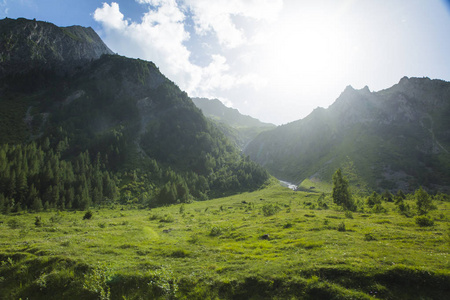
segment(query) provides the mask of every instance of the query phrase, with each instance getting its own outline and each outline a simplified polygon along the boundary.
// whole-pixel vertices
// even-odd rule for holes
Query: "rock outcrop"
[[[72,71],[81,66],[94,59],[98,59],[102,54],[114,54],[103,42],[93,29],[79,26],[59,27],[51,23],[21,18],[17,19],[12,19],[6,18],[0,21],[0,76],[15,73],[24,73],[33,68],[50,69],[60,72]]]

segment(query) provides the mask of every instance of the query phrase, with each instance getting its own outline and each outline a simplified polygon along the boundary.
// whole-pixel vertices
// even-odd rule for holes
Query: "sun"
[[[274,27],[271,32],[269,40],[262,50],[266,71],[276,75],[278,80],[282,84],[290,85],[296,83],[301,88],[309,88],[313,89],[323,87],[324,80],[332,80],[341,76],[345,76],[350,62],[353,50],[343,27],[333,16],[321,13],[313,14],[309,14],[288,16]]]

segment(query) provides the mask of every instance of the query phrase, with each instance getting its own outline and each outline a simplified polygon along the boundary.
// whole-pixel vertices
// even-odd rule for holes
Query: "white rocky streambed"
[[[286,181],[280,180],[279,181],[283,187],[284,186],[290,188],[290,189],[295,190],[297,189],[297,185],[294,184]]]

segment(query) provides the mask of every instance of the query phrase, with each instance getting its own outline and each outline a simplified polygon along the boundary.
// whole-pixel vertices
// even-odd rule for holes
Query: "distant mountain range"
[[[318,108],[305,118],[259,134],[246,148],[245,152],[255,161],[267,168],[276,177],[299,184],[304,188],[313,188],[321,183],[329,183],[336,168],[343,168],[356,189],[363,191],[370,189],[394,191],[400,189],[407,191],[423,186],[431,190],[440,190],[449,191],[450,187],[450,83],[440,80],[431,80],[427,78],[410,78],[404,77],[393,87],[377,92],[370,92],[368,87],[356,91],[350,85],[328,109]]]
[[[0,208],[17,205],[19,198],[26,207],[34,196],[62,206],[69,196],[61,194],[71,188],[98,204],[106,198],[98,197],[101,183],[92,170],[101,168],[105,187],[115,202],[157,205],[208,198],[257,189],[268,180],[269,175],[262,167],[240,155],[241,151],[278,178],[297,184],[306,189],[317,189],[330,185],[332,174],[341,167],[355,190],[364,193],[373,190],[412,190],[421,185],[432,191],[450,191],[450,82],[425,78],[403,78],[393,87],[373,93],[366,87],[358,91],[349,86],[328,109],[318,108],[304,119],[277,127],[240,114],[237,110],[224,106],[220,101],[197,98],[192,100],[150,62],[114,55],[92,29],[78,26],[58,27],[50,23],[23,19],[3,19],[0,23]],[[32,171],[28,167],[36,157],[40,157]],[[76,207],[77,200],[70,205]]]
[[[93,195],[101,190],[101,184],[89,181],[82,170],[90,170],[90,162],[107,173],[106,178],[113,178],[120,192],[115,201],[145,205],[159,205],[225,195],[259,188],[269,177],[264,169],[240,155],[240,151],[206,118],[187,95],[161,73],[153,63],[114,55],[92,29],[77,26],[67,27],[58,27],[50,23],[23,19],[5,19],[0,21],[0,154],[5,165],[0,164],[0,203],[17,203],[17,195],[21,195],[22,205],[30,205],[33,197],[47,198],[51,205],[68,206],[67,195],[63,197],[64,191],[72,188],[77,191],[89,190],[90,196],[98,204],[105,199]],[[26,165],[38,157],[40,166],[32,171]],[[19,173],[25,190],[17,191],[15,185]],[[24,187],[33,185],[38,190],[30,196]],[[32,152],[22,148],[32,144]],[[71,169],[80,172],[69,176]],[[79,175],[80,179],[69,179]],[[76,200],[70,207],[76,207]],[[96,193],[93,185],[98,185]],[[5,144],[18,146],[10,147]]]
[[[274,124],[264,123],[252,117],[246,115],[242,115],[237,109],[226,107],[219,99],[195,98],[191,98],[196,106],[201,109],[204,115],[214,121],[218,128],[241,149],[245,149],[248,143],[256,137],[259,133],[276,127]]]

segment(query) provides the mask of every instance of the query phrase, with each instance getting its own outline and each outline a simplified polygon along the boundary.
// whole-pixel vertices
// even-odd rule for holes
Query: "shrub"
[[[411,216],[411,212],[409,204],[405,203],[402,198],[396,202],[396,204],[397,206],[400,214],[404,215],[408,217]]]
[[[17,229],[22,227],[24,225],[22,224],[16,219],[12,219],[8,221],[7,224],[11,229]]]
[[[372,211],[374,213],[386,213],[387,211],[385,207],[382,207],[384,206],[380,203],[378,203],[373,206]]]
[[[372,241],[377,240],[373,234],[371,233],[366,233],[364,237],[364,240],[367,241]]]
[[[167,214],[163,216],[160,220],[160,222],[169,223],[171,223],[175,221],[175,219],[171,214]]]
[[[346,223],[342,222],[338,225],[337,230],[341,232],[345,232],[346,230],[345,224]]]
[[[379,194],[375,192],[373,192],[368,198],[367,196],[366,203],[369,207],[373,207],[374,205],[382,203],[381,202],[381,198]]]
[[[186,250],[182,249],[179,249],[172,251],[170,255],[170,257],[177,258],[184,258],[188,256],[189,254]]]
[[[61,221],[62,219],[62,214],[59,212],[58,212],[50,218],[50,222],[53,223],[57,223]]]
[[[36,216],[35,218],[35,222],[34,223],[36,227],[38,227],[42,226],[42,221],[40,216]]]
[[[281,208],[277,205],[271,204],[266,204],[262,206],[263,215],[266,216],[271,216],[277,213],[280,209]]]
[[[347,210],[345,213],[345,217],[349,219],[353,219],[354,218],[352,212]]]
[[[286,228],[290,228],[294,225],[290,222],[288,222],[282,226],[284,227],[282,228],[288,229]]]
[[[189,243],[193,244],[197,244],[199,241],[199,236],[197,234],[193,234],[188,240]]]
[[[90,211],[87,211],[83,217],[83,220],[90,220],[93,216],[93,215],[92,211],[88,210]]]
[[[149,220],[155,220],[159,219],[159,216],[156,214],[152,214],[151,216],[150,214]]]
[[[215,226],[213,227],[212,227],[210,232],[209,235],[212,236],[217,236],[222,234],[223,232],[222,228],[218,227],[219,226]]]
[[[416,224],[420,226],[421,227],[427,227],[432,226],[434,225],[434,221],[431,217],[424,215],[420,216],[417,216],[415,219]]]
[[[88,272],[84,276],[83,288],[91,292],[98,294],[99,299],[104,300],[110,300],[110,288],[107,283],[112,277],[112,270],[104,265],[99,265]]]
[[[425,215],[429,210],[433,209],[432,199],[427,192],[420,187],[415,193],[414,196],[416,200],[417,209],[419,214],[420,215]]]

